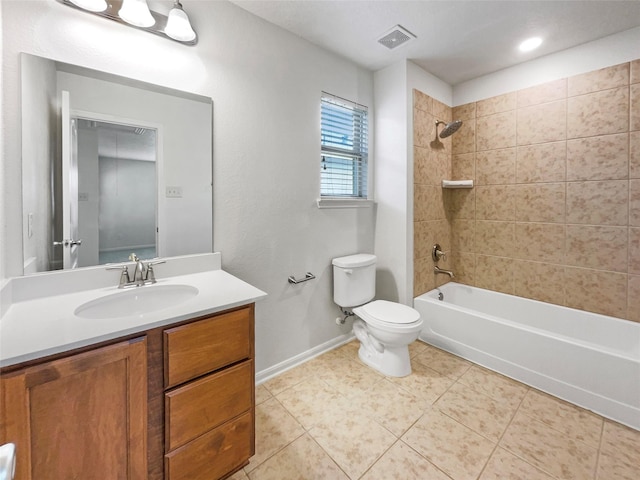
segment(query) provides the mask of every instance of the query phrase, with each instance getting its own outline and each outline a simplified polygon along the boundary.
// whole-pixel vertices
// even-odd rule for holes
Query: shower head
[[[461,126],[463,122],[460,120],[456,120],[449,123],[446,123],[442,121],[436,120],[436,134],[437,132],[437,127],[441,124],[445,125],[444,129],[440,132],[439,137],[444,139],[448,137],[457,131]]]

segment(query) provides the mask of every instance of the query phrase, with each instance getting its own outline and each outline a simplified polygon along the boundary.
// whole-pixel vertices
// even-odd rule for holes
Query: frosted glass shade
[[[149,27],[155,24],[155,19],[151,14],[147,4],[146,0],[124,0],[121,8],[117,14],[126,22],[137,27]]]
[[[107,8],[107,4],[105,0],[70,0],[73,4],[85,10],[93,12],[102,12]]]
[[[165,34],[174,39],[180,41],[191,41],[196,38],[196,34],[191,25],[187,15],[182,8],[176,6],[169,12],[167,24],[165,28]]]

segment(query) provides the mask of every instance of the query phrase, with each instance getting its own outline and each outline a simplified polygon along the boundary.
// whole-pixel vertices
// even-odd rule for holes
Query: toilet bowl
[[[381,300],[377,300],[352,310],[359,318],[354,321],[353,330],[361,344],[358,353],[359,358],[366,364],[387,376],[398,377],[408,376],[411,372],[411,366],[408,345],[417,339],[423,326],[423,321],[417,311],[410,307],[397,303]]]
[[[333,259],[334,283],[334,302],[344,309],[353,307],[353,313],[358,317],[353,323],[353,331],[360,344],[358,356],[365,364],[385,375],[395,377],[401,377],[411,374],[411,366],[408,345],[417,339],[424,323],[417,310],[402,304],[383,300],[373,300],[375,292],[375,255],[365,254],[356,254]]]

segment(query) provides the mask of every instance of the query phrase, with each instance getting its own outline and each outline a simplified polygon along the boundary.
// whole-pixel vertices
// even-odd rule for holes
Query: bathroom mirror
[[[67,268],[76,268],[123,261],[134,251],[140,258],[164,257],[213,251],[212,174],[212,99],[205,97],[23,53],[21,57],[23,236],[24,274]]]

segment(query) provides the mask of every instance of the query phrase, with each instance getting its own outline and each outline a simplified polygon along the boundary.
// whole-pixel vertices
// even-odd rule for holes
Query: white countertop
[[[264,292],[220,269],[211,270],[162,278],[156,268],[157,284],[133,288],[152,289],[157,286],[177,284],[195,286],[199,291],[198,295],[174,306],[147,313],[123,317],[103,319],[89,319],[76,316],[73,310],[86,302],[122,291],[117,288],[117,282],[112,286],[40,296],[35,296],[25,299],[19,297],[19,301],[12,302],[0,320],[0,368],[136,333],[188,319],[252,303],[266,296]]]

